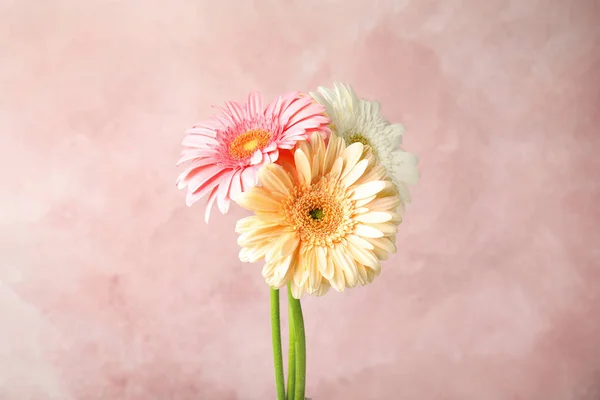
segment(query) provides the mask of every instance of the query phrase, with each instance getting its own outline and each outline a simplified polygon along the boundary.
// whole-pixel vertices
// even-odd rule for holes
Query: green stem
[[[275,378],[277,393],[277,400],[285,400],[284,374],[283,369],[283,363],[281,342],[280,319],[279,290],[270,287],[271,324],[272,330],[272,339],[274,363]]]
[[[294,326],[292,314],[291,309],[291,302],[288,300],[289,340],[288,363],[288,372],[287,389],[287,393],[286,400],[294,400],[295,376],[295,343]],[[290,298],[288,293],[288,299]]]
[[[295,381],[294,400],[305,400],[306,359],[306,350],[304,324],[302,310],[300,300],[293,298],[290,285],[288,287],[288,298],[290,306],[291,316],[293,320],[295,344]]]

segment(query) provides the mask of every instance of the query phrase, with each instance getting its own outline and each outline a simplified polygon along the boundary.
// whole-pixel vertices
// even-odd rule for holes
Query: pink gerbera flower
[[[206,121],[197,124],[187,131],[182,144],[184,148],[178,165],[186,163],[187,167],[177,180],[177,185],[180,189],[187,188],[186,204],[190,206],[202,198],[208,196],[205,219],[208,223],[210,212],[215,201],[222,214],[227,213],[231,200],[239,194],[256,185],[258,181],[258,171],[263,165],[276,161],[279,155],[279,149],[292,149],[298,140],[305,140],[314,132],[321,132],[325,137],[329,132],[328,125],[330,121],[324,114],[325,108],[306,95],[295,92],[279,97],[264,108],[260,93],[250,93],[248,103],[243,106],[236,102],[226,102],[226,107],[220,109],[221,113]]]

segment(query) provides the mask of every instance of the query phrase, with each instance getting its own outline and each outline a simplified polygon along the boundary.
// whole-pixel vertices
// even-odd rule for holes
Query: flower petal
[[[298,172],[298,177],[301,184],[307,184],[307,185],[311,183],[311,169],[310,164],[306,155],[300,148],[294,152],[294,157],[296,168]]]

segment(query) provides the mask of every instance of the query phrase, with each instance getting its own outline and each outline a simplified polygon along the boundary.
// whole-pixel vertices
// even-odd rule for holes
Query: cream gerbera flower
[[[331,287],[338,291],[369,283],[380,273],[380,262],[396,250],[394,240],[402,216],[394,211],[402,202],[395,185],[386,177],[385,170],[366,147],[359,142],[346,146],[343,140],[332,134],[327,146],[320,134],[313,134],[309,141],[298,142],[294,152],[282,153],[277,164],[270,164],[259,170],[259,181],[262,187],[255,187],[240,195],[236,201],[243,207],[252,211],[256,214],[238,221],[235,231],[240,234],[238,242],[242,248],[239,258],[245,262],[265,261],[262,273],[270,287],[280,288],[290,282],[293,296],[298,299],[304,294],[322,295]]]
[[[316,101],[325,106],[326,112],[330,118],[332,130],[348,144],[359,142],[370,147],[386,170],[388,175],[397,187],[404,202],[411,202],[410,193],[407,186],[418,183],[419,175],[417,167],[418,159],[415,155],[405,151],[400,147],[404,128],[401,124],[391,124],[382,116],[379,103],[358,98],[351,86],[347,84],[335,83],[333,89],[319,87],[317,93],[309,93]]]

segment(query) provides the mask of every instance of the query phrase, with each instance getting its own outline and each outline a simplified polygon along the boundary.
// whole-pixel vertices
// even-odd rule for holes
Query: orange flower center
[[[236,137],[230,145],[229,150],[231,157],[237,160],[244,159],[250,156],[258,149],[262,149],[268,144],[271,134],[267,131],[260,129],[252,129]]]
[[[283,213],[288,223],[299,235],[301,240],[307,244],[323,246],[339,242],[353,230],[355,223],[350,217],[354,211],[354,203],[345,196],[344,189],[336,182],[329,181],[325,178],[318,183],[310,186],[296,187],[290,197],[283,202]]]

